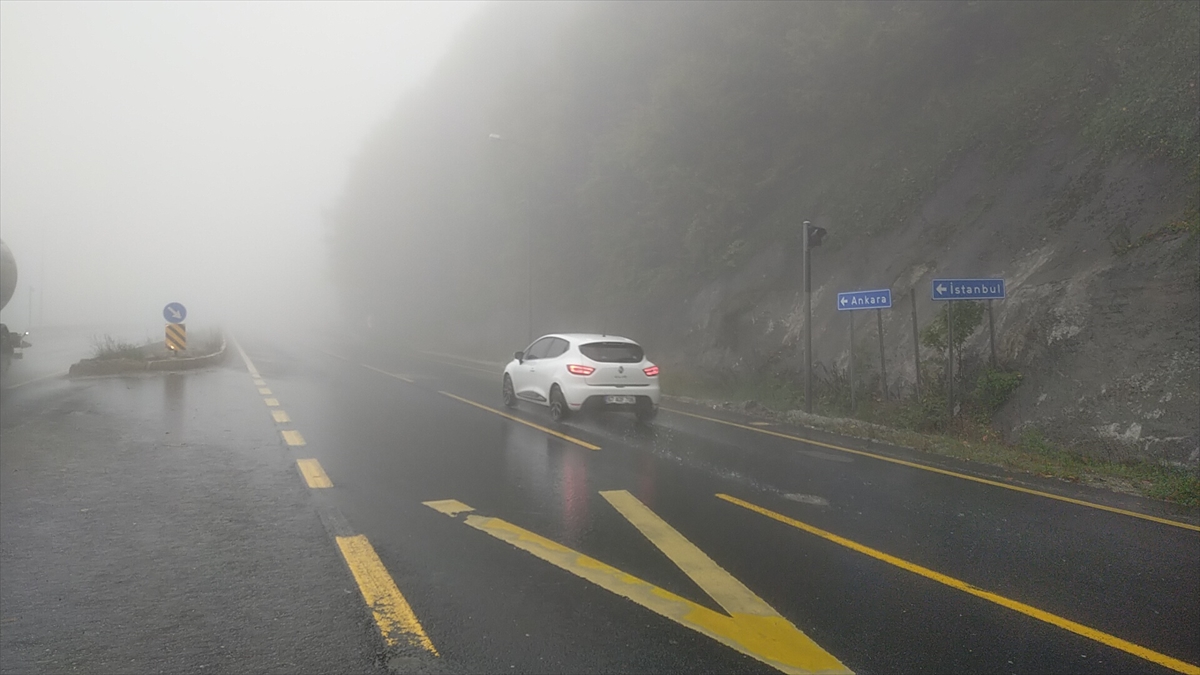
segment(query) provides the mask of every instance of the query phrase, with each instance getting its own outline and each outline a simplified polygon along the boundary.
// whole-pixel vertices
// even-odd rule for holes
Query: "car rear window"
[[[643,349],[636,344],[621,342],[596,342],[594,343],[584,344],[579,347],[581,353],[590,359],[598,362],[621,363],[637,363],[642,361],[644,354]]]

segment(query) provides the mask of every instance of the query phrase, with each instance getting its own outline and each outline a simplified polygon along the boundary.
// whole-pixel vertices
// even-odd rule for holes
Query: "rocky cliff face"
[[[1024,374],[1024,382],[994,420],[1013,439],[1031,428],[1082,453],[1116,458],[1145,457],[1194,467],[1200,464],[1200,246],[1196,232],[1194,182],[1172,165],[1127,156],[1105,161],[1070,136],[1048,136],[1019,166],[995,169],[976,156],[965,157],[915,213],[903,214],[881,234],[839,240],[839,224],[815,215],[814,222],[829,229],[828,245],[814,254],[814,358],[828,366],[845,367],[850,354],[848,313],[834,310],[837,291],[892,287],[896,306],[882,315],[890,391],[910,394],[915,371],[909,297],[915,293],[919,326],[924,327],[941,307],[930,299],[930,280],[936,277],[1004,277],[1009,298],[994,304],[998,360]],[[803,310],[799,246],[792,240],[767,246],[747,265],[695,292],[663,322],[663,334],[683,343],[688,360],[709,372],[737,374],[798,372],[802,358]],[[875,318],[858,312],[855,347],[862,356],[878,354]],[[989,353],[987,320],[966,342],[964,355],[967,365],[982,363]],[[878,356],[860,359],[861,368],[878,370]],[[936,356],[923,349],[924,360]]]

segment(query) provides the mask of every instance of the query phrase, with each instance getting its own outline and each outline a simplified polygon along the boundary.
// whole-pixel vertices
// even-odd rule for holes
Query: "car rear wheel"
[[[554,385],[550,394],[550,411],[552,419],[557,422],[563,421],[569,416],[570,412],[568,405],[558,386]]]
[[[502,392],[504,405],[509,408],[516,408],[518,401],[514,390],[512,381],[509,375],[505,374],[503,379]]]

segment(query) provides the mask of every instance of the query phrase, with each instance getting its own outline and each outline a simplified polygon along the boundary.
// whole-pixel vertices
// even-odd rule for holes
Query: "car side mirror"
[[[519,363],[523,363],[524,353],[523,351],[516,351],[514,355],[514,357]]]

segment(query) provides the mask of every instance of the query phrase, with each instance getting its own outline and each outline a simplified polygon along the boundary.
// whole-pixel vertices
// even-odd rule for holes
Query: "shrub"
[[[92,347],[93,358],[99,360],[122,359],[139,359],[143,357],[142,347],[136,344],[117,339],[107,334],[100,338],[93,338]]]
[[[977,380],[972,395],[972,401],[988,414],[992,414],[1004,405],[1021,383],[1023,376],[1019,371],[1008,371],[989,368],[982,373]]]

